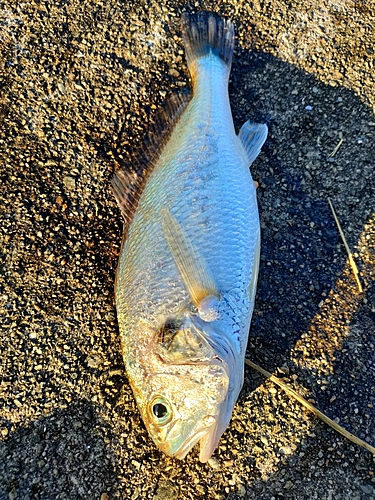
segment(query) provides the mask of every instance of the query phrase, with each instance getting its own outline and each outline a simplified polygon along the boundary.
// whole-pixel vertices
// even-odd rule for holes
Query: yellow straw
[[[343,232],[339,221],[332,203],[330,199],[328,197],[328,201],[336,222],[341,237],[346,249],[349,258],[349,262],[351,266],[356,280],[358,285],[359,291],[362,294],[363,290],[359,277],[359,272],[355,262],[352,254],[350,250]]]
[[[293,397],[327,424],[339,433],[354,443],[366,449],[375,455],[375,448],[369,444],[346,430],[315,407],[301,396],[293,389],[276,377],[256,364],[249,360],[245,359],[246,364],[259,372],[264,376],[269,379],[280,387],[289,395]]]

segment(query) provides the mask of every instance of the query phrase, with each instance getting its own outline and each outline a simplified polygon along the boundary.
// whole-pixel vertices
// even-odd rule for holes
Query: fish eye
[[[154,398],[150,405],[151,413],[155,422],[160,425],[164,425],[170,421],[172,417],[172,409],[170,404],[165,398],[161,397],[156,397],[158,398]]]

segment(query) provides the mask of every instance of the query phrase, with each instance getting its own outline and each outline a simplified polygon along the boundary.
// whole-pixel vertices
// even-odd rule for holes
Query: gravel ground
[[[230,86],[234,119],[237,129],[247,118],[269,124],[269,139],[252,169],[257,182],[263,239],[259,286],[248,351],[248,357],[284,379],[331,417],[363,439],[375,444],[375,264],[374,89],[375,2],[354,0],[268,0],[182,3],[170,0],[140,0],[136,8],[121,0],[28,0],[0,1],[0,171],[2,186],[0,197],[0,302],[1,306],[0,351],[0,499],[176,500],[181,499],[375,499],[375,461],[372,455],[336,434],[262,377],[247,368],[245,383],[230,426],[210,464],[200,464],[195,450],[182,463],[160,454],[147,436],[123,371],[114,304],[113,285],[122,232],[121,219],[110,189],[109,179],[117,164],[128,161],[144,136],[157,107],[169,93],[190,86],[180,35],[179,18],[184,8],[213,10],[234,19],[238,37]],[[359,294],[327,201],[331,197],[356,259],[364,292]]]

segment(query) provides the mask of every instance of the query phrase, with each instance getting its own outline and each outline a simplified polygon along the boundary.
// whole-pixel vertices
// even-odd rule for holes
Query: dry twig
[[[343,139],[342,136],[340,140],[334,149],[329,155],[329,157],[333,157],[335,155],[342,144],[343,143]]]
[[[350,250],[343,232],[341,226],[330,198],[328,198],[328,200],[330,207],[335,219],[341,237],[346,249],[348,256],[350,265],[351,265],[359,290],[360,294],[361,292],[362,294],[363,290],[359,277],[359,272],[355,262],[352,254]]]
[[[346,430],[315,407],[301,396],[293,389],[278,378],[251,361],[245,358],[245,364],[246,364],[259,372],[264,376],[269,379],[280,387],[289,395],[293,397],[327,424],[339,433],[354,443],[366,449],[375,455],[375,448],[369,444]]]

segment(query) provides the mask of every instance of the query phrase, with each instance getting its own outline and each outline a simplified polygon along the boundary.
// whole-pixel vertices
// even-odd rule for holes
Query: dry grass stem
[[[259,372],[264,376],[269,379],[280,387],[289,395],[293,397],[327,424],[339,433],[354,443],[366,449],[375,455],[375,448],[369,444],[346,430],[315,407],[301,396],[292,388],[270,373],[248,359],[244,359],[246,364]]]
[[[328,200],[329,204],[337,225],[341,237],[346,249],[349,258],[349,262],[353,271],[359,290],[360,294],[361,292],[362,294],[363,290],[359,277],[359,272],[355,262],[351,251],[350,250],[343,232],[341,226],[330,198],[328,198]]]
[[[334,149],[329,155],[329,157],[333,157],[335,155],[342,144],[343,143],[343,139],[342,137]]]

